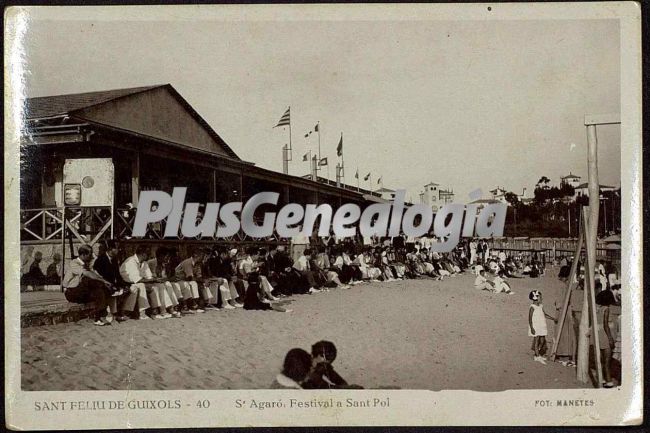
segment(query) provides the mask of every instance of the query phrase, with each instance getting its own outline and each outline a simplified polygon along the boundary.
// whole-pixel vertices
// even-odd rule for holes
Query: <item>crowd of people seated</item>
[[[123,259],[115,241],[102,242],[96,257],[89,246],[79,246],[78,255],[66,269],[62,284],[67,300],[77,303],[95,302],[95,325],[104,326],[114,321],[180,318],[185,315],[225,309],[269,310],[291,312],[283,306],[282,298],[300,294],[312,294],[335,289],[345,290],[363,282],[392,281],[408,278],[422,278],[441,279],[464,272],[471,265],[462,245],[449,253],[437,253],[430,248],[431,239],[421,239],[396,248],[391,240],[365,245],[351,240],[335,243],[322,242],[294,250],[294,258],[284,246],[274,246],[267,248],[251,247],[241,250],[222,245],[194,250],[182,258],[176,248],[160,247],[153,251],[145,245],[139,245],[131,255]]]
[[[463,240],[450,252],[438,253],[433,246],[438,240],[433,234],[416,239],[401,237],[378,239],[358,239],[348,238],[337,240],[333,237],[313,237],[293,242],[290,250],[282,246],[235,248],[220,243],[209,248],[198,248],[181,257],[177,248],[162,246],[154,250],[144,245],[139,245],[131,256],[124,258],[115,241],[102,242],[96,256],[90,247],[80,246],[77,257],[67,268],[61,283],[69,301],[81,303],[94,302],[96,307],[95,325],[103,326],[114,321],[180,318],[186,315],[226,309],[269,310],[290,312],[282,298],[300,294],[312,294],[335,289],[346,290],[364,282],[391,281],[406,279],[429,279],[442,280],[470,271],[476,273],[475,288],[498,293],[513,293],[506,279],[526,276],[537,277],[544,274],[544,263],[533,257],[525,260],[520,256],[491,251],[485,241]],[[37,275],[41,256],[36,253],[29,274],[23,277],[39,281],[49,277]],[[52,279],[60,278],[60,255],[47,270]]]

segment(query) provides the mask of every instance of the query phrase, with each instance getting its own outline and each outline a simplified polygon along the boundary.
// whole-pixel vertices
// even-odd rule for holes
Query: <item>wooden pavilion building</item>
[[[187,186],[186,202],[220,202],[245,201],[257,192],[271,191],[280,193],[278,207],[289,202],[322,204],[327,202],[335,209],[343,203],[358,203],[362,208],[374,201],[373,193],[345,185],[338,186],[264,169],[241,159],[231,148],[170,84],[85,93],[31,98],[26,101],[25,122],[21,146],[21,246],[29,248],[24,253],[30,256],[35,248],[46,249],[44,256],[62,248],[68,242],[93,244],[112,237],[130,243],[143,241],[130,238],[135,213],[130,209],[137,204],[139,192],[146,190],[160,190],[171,193],[174,186]],[[106,158],[111,160],[114,172],[112,206],[83,207],[66,206],[64,195],[64,164],[68,161],[83,158]],[[191,243],[222,242],[237,243],[256,242],[284,243],[288,240],[275,237],[264,240],[252,240],[241,232],[229,239],[183,239]],[[182,236],[164,239],[161,224],[152,224],[144,241],[152,242],[178,241]]]

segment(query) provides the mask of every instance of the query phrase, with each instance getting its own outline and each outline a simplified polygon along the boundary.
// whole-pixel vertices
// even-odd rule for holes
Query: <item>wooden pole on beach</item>
[[[602,119],[596,122],[591,122],[585,121],[587,130],[588,148],[588,181],[589,203],[589,218],[588,227],[585,227],[586,238],[587,264],[585,268],[585,275],[590,277],[585,282],[585,288],[589,282],[588,289],[590,299],[592,326],[592,338],[594,338],[594,344],[597,370],[598,388],[602,387],[602,371],[600,359],[600,349],[599,340],[597,334],[597,329],[595,297],[595,283],[594,274],[596,267],[596,255],[600,197],[600,192],[598,174],[598,145],[596,131],[596,124],[602,123]],[[584,313],[587,308],[583,308]]]
[[[583,245],[584,236],[583,229],[580,227],[578,240],[570,272],[562,308],[555,337],[550,356],[551,361],[555,360],[556,355],[562,330],[566,321],[566,317],[568,313],[568,308],[574,284],[574,279],[578,270],[577,266],[579,261],[581,252]],[[573,330],[569,331],[573,333]]]
[[[590,339],[593,341],[597,372],[596,373],[597,382],[596,387],[601,388],[603,379],[600,346],[598,336],[596,312],[595,293],[595,282],[594,273],[595,265],[594,261],[595,257],[595,251],[590,251],[588,242],[591,225],[588,221],[586,211],[583,214],[583,222],[587,253],[587,260],[585,266],[585,274],[583,306],[579,331],[578,349],[577,370],[577,379],[581,382],[586,383],[590,381],[589,370],[589,355]]]
[[[584,264],[585,274],[582,309],[579,326],[577,346],[576,374],[577,380],[586,384],[589,380],[589,300],[588,290],[589,284],[588,280],[589,276],[588,262]],[[586,215],[583,209],[581,217],[583,224],[583,232],[585,236],[585,241],[587,238],[588,227]],[[588,249],[588,242],[586,242],[586,246]]]
[[[594,343],[598,381],[597,385],[598,389],[602,386],[603,380],[600,351],[600,347],[597,329],[597,317],[595,299],[595,281],[594,274],[596,267],[597,240],[600,202],[600,192],[598,174],[598,145],[596,131],[596,124],[591,125],[587,125],[588,147],[588,180],[589,202],[589,224],[587,242],[587,263],[589,267],[589,290],[591,311],[592,327],[592,336]]]

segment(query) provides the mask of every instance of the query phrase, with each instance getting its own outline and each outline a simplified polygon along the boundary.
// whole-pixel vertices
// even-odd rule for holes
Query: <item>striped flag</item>
[[[275,127],[290,125],[290,106],[285,112],[280,119],[278,123]]]
[[[318,165],[320,166],[324,166],[328,165],[328,161],[327,157],[325,157],[320,159]]]

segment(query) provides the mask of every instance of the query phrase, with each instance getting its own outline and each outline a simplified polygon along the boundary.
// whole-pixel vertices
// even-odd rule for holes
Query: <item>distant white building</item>
[[[575,188],[574,200],[582,196],[589,196],[588,183],[583,183],[573,188]],[[619,187],[610,186],[604,185],[599,185],[599,189],[600,193],[610,191],[615,191],[619,189]]]
[[[561,177],[560,187],[563,184],[567,184],[573,187],[573,188],[577,188],[581,183],[581,177],[579,176],[573,175],[570,171],[570,174],[566,176]]]
[[[505,195],[508,191],[501,187],[498,187],[490,191],[490,199],[493,200],[503,203],[508,203],[505,197]]]
[[[429,205],[434,212],[443,206],[448,203],[453,203],[454,195],[453,190],[441,188],[439,183],[430,182],[424,186],[424,190],[420,193],[420,203]]]

